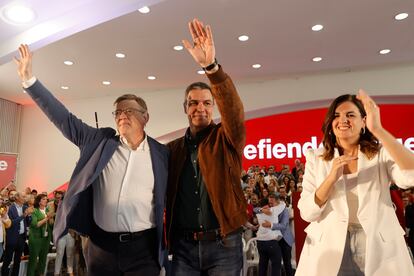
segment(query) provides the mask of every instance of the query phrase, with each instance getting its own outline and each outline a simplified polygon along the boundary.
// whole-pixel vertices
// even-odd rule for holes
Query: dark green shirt
[[[185,137],[185,145],[187,150],[186,155],[186,160],[180,176],[178,190],[175,207],[175,213],[177,217],[175,228],[180,230],[203,231],[215,229],[219,228],[219,224],[213,210],[209,196],[204,183],[198,163],[198,147],[200,143],[208,134],[211,130],[211,126],[197,133],[196,137],[192,137],[189,128],[187,131]]]

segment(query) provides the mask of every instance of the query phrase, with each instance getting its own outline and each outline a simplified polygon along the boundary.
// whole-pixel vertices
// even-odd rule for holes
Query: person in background
[[[29,259],[27,276],[31,276],[43,274],[45,270],[46,262],[47,255],[49,251],[49,245],[51,240],[52,234],[52,229],[53,219],[55,215],[53,212],[49,212],[47,206],[48,200],[47,196],[43,194],[40,194],[36,196],[34,204],[34,211],[31,216],[31,220],[29,232]]]
[[[0,199],[0,218],[1,222],[0,231],[0,260],[2,256],[4,251],[4,246],[6,233],[6,229],[11,227],[11,221],[9,217],[8,216],[8,205],[3,202],[3,199]]]
[[[30,216],[33,212],[33,207],[28,207],[24,205],[24,199],[23,195],[19,192],[13,192],[10,200],[12,203],[8,211],[8,215],[12,223],[10,227],[6,229],[6,244],[3,259],[3,264],[1,270],[1,275],[9,275],[10,270],[9,267],[13,258],[13,266],[11,274],[13,276],[17,276],[19,272],[21,257],[24,250],[25,243],[27,235],[27,227],[30,223]]]

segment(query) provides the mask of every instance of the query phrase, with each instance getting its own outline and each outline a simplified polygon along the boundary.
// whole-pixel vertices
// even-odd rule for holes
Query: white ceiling
[[[0,19],[0,98],[23,104],[30,103],[29,97],[22,92],[12,57],[17,55],[16,49],[20,43],[28,43],[34,51],[34,74],[58,96],[67,99],[79,99],[135,92],[182,88],[194,81],[206,79],[195,72],[199,69],[185,51],[178,52],[171,49],[184,38],[190,39],[187,28],[187,21],[196,17],[212,26],[219,61],[238,83],[275,79],[294,74],[305,74],[407,63],[414,63],[414,1],[400,0],[255,0],[110,0],[51,0],[22,1],[31,4],[37,15],[34,24],[23,26],[8,25]],[[136,12],[142,5],[149,5],[152,11],[146,15]],[[401,21],[394,20],[394,15],[406,11],[410,17]],[[242,43],[236,39],[241,34],[250,35],[250,41]],[[310,31],[314,24],[322,24],[326,27],[320,32]],[[126,53],[126,59],[115,59],[115,52]],[[387,55],[379,55],[378,51],[385,48],[393,50]],[[323,56],[323,61],[318,63],[312,62],[314,56]],[[258,70],[250,68],[254,63],[260,63],[263,67]],[[71,66],[64,65],[63,60],[72,60],[75,64]],[[113,82],[110,86],[101,85],[104,79]],[[148,75],[158,76],[156,81],[147,80]],[[4,6],[13,1],[0,1],[0,9]],[[69,86],[70,90],[61,90],[61,85]]]

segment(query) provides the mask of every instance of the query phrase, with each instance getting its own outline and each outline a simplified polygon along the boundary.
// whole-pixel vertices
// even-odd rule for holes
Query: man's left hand
[[[192,36],[193,41],[193,45],[187,40],[183,40],[182,42],[184,46],[192,56],[199,65],[204,68],[211,64],[213,64],[215,60],[215,48],[211,28],[208,24],[205,28],[203,23],[197,19],[195,19],[188,23],[189,30]]]

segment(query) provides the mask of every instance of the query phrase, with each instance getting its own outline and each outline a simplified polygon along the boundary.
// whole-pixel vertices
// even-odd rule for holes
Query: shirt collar
[[[215,125],[213,122],[205,128],[196,133],[195,137],[192,137],[191,133],[190,128],[188,128],[185,135],[185,139],[186,143],[198,145],[200,142],[204,140],[211,131],[214,125]]]
[[[149,148],[147,136],[148,135],[144,134],[145,136],[144,140],[142,141],[135,151],[149,151]],[[120,136],[120,140],[121,146],[130,150],[133,151],[127,143],[126,139],[124,137]]]

